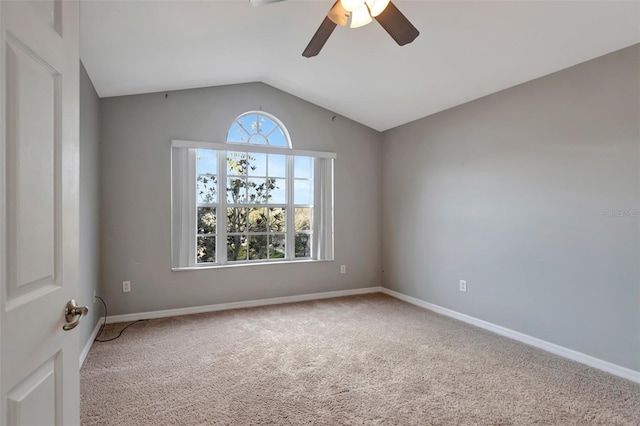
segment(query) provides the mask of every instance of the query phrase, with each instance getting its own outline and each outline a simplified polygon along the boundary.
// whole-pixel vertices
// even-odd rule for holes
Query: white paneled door
[[[78,2],[57,0],[23,1],[1,1],[0,6],[0,100],[0,286],[0,387],[1,391],[0,425],[79,425],[79,330],[71,326],[81,318],[81,309],[70,309],[65,319],[66,303],[78,296],[79,196],[79,105]]]

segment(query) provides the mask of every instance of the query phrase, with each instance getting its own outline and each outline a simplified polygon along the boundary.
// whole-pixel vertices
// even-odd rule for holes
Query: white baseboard
[[[543,350],[626,379],[640,384],[640,372],[605,361],[543,340],[461,313],[385,288],[381,288],[381,292],[409,303],[432,311],[464,322]]]
[[[274,298],[237,302],[182,308],[122,315],[108,316],[107,323],[127,322],[145,319],[151,319],[193,314],[235,309],[291,303],[323,299],[348,296],[382,292],[382,287],[370,287],[358,289],[326,292]]]
[[[87,356],[98,333],[103,322],[103,317],[99,317],[95,327],[89,339],[82,350],[79,357],[79,368],[81,368]]]

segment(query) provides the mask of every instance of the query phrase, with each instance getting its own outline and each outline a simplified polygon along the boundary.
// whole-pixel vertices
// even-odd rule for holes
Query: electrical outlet
[[[459,285],[459,290],[462,292],[466,292],[467,290],[467,282],[464,280],[460,280]]]
[[[346,274],[346,265],[341,265],[340,268],[340,273],[342,274]]]
[[[131,282],[129,281],[124,281],[122,282],[123,288],[123,292],[130,292],[131,290]]]

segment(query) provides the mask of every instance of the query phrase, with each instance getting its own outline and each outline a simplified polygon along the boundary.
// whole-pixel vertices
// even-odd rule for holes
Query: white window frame
[[[309,261],[322,261],[333,260],[333,161],[338,156],[334,153],[318,151],[302,150],[280,147],[248,144],[204,142],[176,139],[171,141],[172,148],[184,148],[188,150],[188,167],[187,174],[190,182],[185,184],[192,189],[193,194],[185,194],[184,203],[188,203],[190,223],[182,225],[182,229],[192,229],[192,241],[188,250],[188,263],[176,264],[176,259],[172,261],[172,270],[196,269],[217,267]],[[269,204],[242,204],[247,209],[264,207],[269,208],[282,207],[286,209],[285,229],[286,239],[286,259],[268,259],[227,261],[227,235],[226,216],[227,206],[226,191],[220,189],[226,187],[226,158],[229,152],[263,153],[270,154],[285,155],[287,159],[286,181],[287,189],[287,203],[283,205]],[[216,263],[196,263],[197,229],[197,197],[196,190],[197,166],[196,149],[212,150],[217,152],[217,202],[209,205],[216,208]],[[295,222],[294,218],[296,205],[294,201],[294,159],[297,155],[315,158],[313,182],[313,198],[312,243],[309,257],[295,258]],[[172,244],[176,244],[174,233],[174,214],[175,202],[172,182]],[[323,167],[317,167],[319,160],[331,160]],[[173,257],[176,252],[172,246]],[[175,179],[172,169],[172,180]],[[299,205],[297,207],[312,207]]]

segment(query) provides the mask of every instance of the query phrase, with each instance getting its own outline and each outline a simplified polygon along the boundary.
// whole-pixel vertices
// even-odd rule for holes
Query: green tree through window
[[[268,167],[269,154],[237,152],[229,152],[226,158],[228,176],[227,195],[227,261],[259,260],[264,259],[280,259],[285,257],[285,245],[286,235],[285,231],[286,209],[282,204],[272,205],[272,201],[286,201],[274,199],[274,195],[287,185],[283,175],[281,179],[269,176]],[[263,169],[257,165],[260,161],[266,162],[267,167]]]

